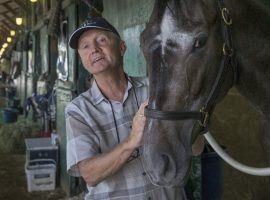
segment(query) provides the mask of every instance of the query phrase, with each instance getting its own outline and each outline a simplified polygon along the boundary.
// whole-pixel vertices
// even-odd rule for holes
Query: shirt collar
[[[94,105],[99,104],[102,100],[106,100],[107,102],[107,100],[102,93],[98,87],[95,78],[94,80],[90,89],[90,90],[92,101]]]
[[[95,78],[90,89],[91,96],[93,104],[96,105],[100,103],[100,102],[104,100],[104,101],[108,101],[107,99],[102,93],[97,85]],[[130,78],[132,77],[127,76],[128,81],[128,85],[126,90],[125,93],[126,95],[132,87],[136,87],[135,88],[143,86],[143,83],[136,79]],[[125,97],[124,98],[125,100]]]

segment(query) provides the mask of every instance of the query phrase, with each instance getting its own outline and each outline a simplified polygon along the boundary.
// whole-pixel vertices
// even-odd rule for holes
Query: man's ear
[[[120,48],[121,56],[124,56],[126,49],[126,45],[124,41],[122,39],[120,42]]]

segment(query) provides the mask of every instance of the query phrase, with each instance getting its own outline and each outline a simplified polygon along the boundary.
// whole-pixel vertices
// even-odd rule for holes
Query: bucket
[[[223,167],[224,163],[221,157],[207,144],[202,154],[202,199],[205,200],[218,200],[222,199],[223,189],[223,182],[224,172]],[[221,148],[225,149],[225,146]]]
[[[25,164],[25,172],[27,179],[27,188],[28,192],[37,191],[42,191],[53,190],[55,189],[56,177],[56,164],[54,160],[46,159],[42,160],[42,159],[38,160],[32,160]],[[35,165],[30,165],[30,163],[35,163]]]
[[[6,109],[3,109],[3,122],[6,123],[12,123],[17,121],[17,117],[18,111],[17,109],[8,108],[4,108]]]

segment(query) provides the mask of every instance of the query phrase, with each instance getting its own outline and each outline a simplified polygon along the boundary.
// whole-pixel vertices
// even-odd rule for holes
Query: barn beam
[[[16,16],[17,14],[14,9],[11,8],[8,4],[8,2],[4,3],[3,5],[11,14],[12,12],[12,15]]]
[[[10,31],[10,27],[3,19],[1,22],[2,24],[1,29],[4,31],[8,32],[9,29]]]
[[[16,27],[16,22],[15,24],[14,19],[10,18],[6,13],[2,13],[2,15],[5,19],[9,21],[10,25],[6,22],[2,20],[3,23],[10,28],[12,28]]]
[[[23,9],[24,12],[27,12],[28,11],[27,8],[26,4],[22,1],[20,0],[13,0],[19,7]]]
[[[2,38],[6,38],[9,34],[10,33],[5,30],[4,31],[2,26],[0,32],[0,33],[2,37],[1,36],[1,40]]]

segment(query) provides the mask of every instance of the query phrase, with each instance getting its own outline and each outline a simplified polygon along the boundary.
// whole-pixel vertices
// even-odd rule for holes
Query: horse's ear
[[[203,0],[203,5],[205,12],[204,14],[209,17],[206,18],[210,20],[210,22],[216,21],[217,13],[218,9],[219,11],[218,1],[209,0],[205,0],[204,2]]]

